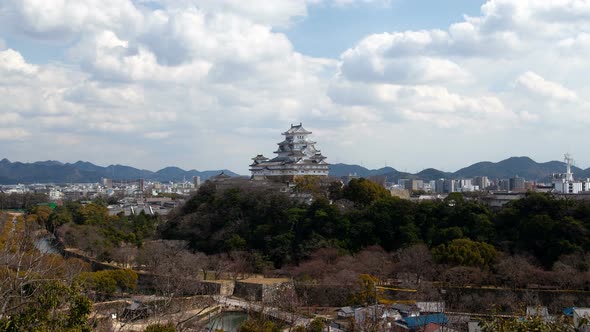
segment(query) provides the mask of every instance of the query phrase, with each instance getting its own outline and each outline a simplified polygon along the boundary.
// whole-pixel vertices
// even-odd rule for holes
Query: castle
[[[313,133],[303,128],[301,123],[297,125],[290,124],[292,128],[281,134],[285,136],[284,140],[278,144],[278,149],[274,153],[278,155],[272,159],[266,158],[261,154],[252,158],[253,162],[250,166],[250,170],[252,174],[252,179],[277,179],[294,178],[302,176],[328,176],[329,170],[329,164],[325,162],[326,158],[315,147],[316,142],[312,141],[307,137]]]

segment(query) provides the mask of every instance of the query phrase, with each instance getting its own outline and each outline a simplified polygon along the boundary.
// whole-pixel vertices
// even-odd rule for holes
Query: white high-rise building
[[[573,172],[572,174],[571,168],[573,160],[569,154],[564,154],[564,161],[566,164],[566,173],[553,174],[553,186],[555,191],[559,193],[577,194],[577,193],[590,191],[589,184],[590,180],[586,179],[584,182],[580,181],[574,181]]]
[[[308,137],[312,132],[305,130],[301,123],[298,125],[291,125],[291,128],[282,134],[286,137],[282,142],[278,143],[278,149],[274,153],[278,155],[270,160],[262,155],[258,155],[252,159],[253,163],[249,166],[252,173],[252,178],[256,179],[288,176],[292,177],[309,175],[314,176],[328,176],[329,170],[329,164],[325,162],[326,158],[315,147],[316,142],[310,140]]]

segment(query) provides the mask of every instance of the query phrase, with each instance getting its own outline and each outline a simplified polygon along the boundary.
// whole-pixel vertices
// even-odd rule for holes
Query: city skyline
[[[330,0],[255,2],[192,0],[45,2],[6,0],[0,6],[0,141],[2,156],[12,161],[58,160],[66,163],[84,159],[100,165],[121,164],[156,170],[171,165],[187,169],[228,169],[246,175],[251,156],[261,153],[269,156],[286,125],[302,122],[312,133],[330,163],[358,164],[373,170],[386,166],[414,173],[429,167],[449,172],[482,160],[496,161],[523,154],[539,161],[559,160],[569,151],[582,169],[590,166],[590,155],[584,154],[583,145],[590,119],[586,111],[590,79],[583,74],[590,49],[590,2],[563,0],[553,2],[493,0],[487,1],[454,0],[449,2],[396,0]]]

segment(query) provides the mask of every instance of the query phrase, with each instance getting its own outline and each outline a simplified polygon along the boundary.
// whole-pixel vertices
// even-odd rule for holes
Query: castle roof
[[[261,154],[260,154],[255,157],[250,159],[253,159],[251,160],[258,161],[266,160],[270,159],[265,157]]]
[[[295,125],[291,124],[291,128],[282,134],[282,135],[286,135],[305,134],[311,134],[312,132],[306,130],[302,127],[302,123],[298,124],[300,125]]]

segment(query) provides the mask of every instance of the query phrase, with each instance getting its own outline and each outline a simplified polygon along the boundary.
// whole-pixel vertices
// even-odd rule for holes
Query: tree
[[[191,296],[199,292],[201,286],[199,276],[206,263],[206,257],[201,253],[192,253],[188,251],[186,242],[180,241],[153,241],[140,248],[136,263],[149,273],[151,280],[149,286],[159,298],[158,304],[152,315],[155,320],[173,323],[177,330],[181,330],[195,324],[194,319],[214,303],[210,297]]]
[[[41,206],[37,206],[32,209],[30,215],[32,215],[36,217],[36,221],[38,222],[40,226],[45,227],[49,219],[49,217],[52,213],[53,211],[50,206],[42,205]]]
[[[384,198],[391,197],[391,195],[383,186],[364,178],[358,179],[353,179],[344,187],[343,192],[343,197],[352,201],[359,206],[366,206],[380,199]]]
[[[460,266],[456,266],[445,270],[442,274],[443,280],[454,285],[462,287],[470,285],[481,285],[485,277],[484,273],[478,268],[474,267]]]
[[[23,297],[30,297],[30,300],[26,306],[18,309],[12,314],[0,318],[0,331],[72,331],[91,331],[88,320],[89,315],[92,309],[92,303],[88,298],[81,294],[79,289],[74,286],[68,286],[58,281],[42,281],[29,290],[29,286],[23,289]],[[30,295],[28,291],[33,291]]]
[[[12,218],[0,218],[0,331],[89,331],[88,320],[88,315],[91,309],[91,303],[89,299],[80,293],[79,288],[71,281],[77,274],[75,270],[84,267],[79,264],[68,265],[60,256],[39,251],[35,246],[36,235],[39,225],[35,222],[29,222],[21,216],[17,216],[12,222]]]
[[[48,231],[55,233],[58,227],[65,224],[72,222],[73,218],[68,208],[61,206],[57,206],[49,216],[47,222],[45,226]]]
[[[278,332],[282,331],[280,324],[274,322],[269,320],[262,317],[252,318],[245,321],[240,327],[238,331],[241,332]]]
[[[309,324],[307,328],[307,331],[310,332],[321,332],[324,330],[325,324],[322,318],[314,318]]]
[[[496,314],[495,309],[492,314],[479,323],[480,327],[483,332],[526,332],[530,331],[549,332],[573,332],[578,330],[574,328],[565,316],[556,316],[551,319],[538,315],[522,315],[518,318],[508,317],[504,317]]]
[[[164,324],[156,323],[158,324],[153,324],[148,326],[144,331],[145,332],[175,332],[177,331],[174,325],[175,324],[170,323]]]
[[[410,279],[411,284],[420,284],[423,279],[433,276],[434,272],[434,263],[432,255],[426,245],[422,244],[417,244],[399,251],[394,254],[397,261],[394,269],[399,273],[409,273],[415,275],[415,279]]]
[[[386,252],[379,246],[371,246],[366,248],[354,256],[354,263],[356,270],[360,273],[366,273],[374,276],[380,279],[385,279],[392,273],[394,264],[392,255]]]
[[[322,192],[320,184],[320,180],[319,177],[306,175],[302,177],[295,179],[295,190],[299,192],[305,193],[309,193],[315,196],[321,194]]]
[[[353,295],[352,302],[356,304],[361,304],[365,305],[372,304],[377,302],[377,291],[376,287],[379,280],[375,277],[367,274],[362,274],[358,276],[357,285],[357,292]]]
[[[199,253],[194,254],[187,250],[185,241],[154,241],[147,244],[139,250],[137,260],[138,265],[142,266],[144,270],[150,272],[155,278],[153,286],[159,295],[168,296],[175,294],[179,295],[185,293],[189,293],[195,289],[196,285],[196,281],[202,268],[206,263],[203,255]]]
[[[433,250],[433,255],[438,262],[447,264],[480,267],[482,268],[491,266],[497,254],[495,248],[491,245],[486,243],[473,241],[468,239],[456,239],[446,245],[444,244],[437,247]]]
[[[508,255],[500,258],[494,267],[497,275],[500,278],[501,284],[515,288],[525,287],[530,283],[538,283],[539,281],[537,277],[543,270],[531,263],[531,259],[523,256],[510,256]]]
[[[87,272],[79,275],[78,279],[82,285],[88,289],[104,295],[111,295],[119,290],[124,292],[134,290],[137,288],[138,275],[135,271],[124,269],[118,270],[105,270],[94,272]]]

